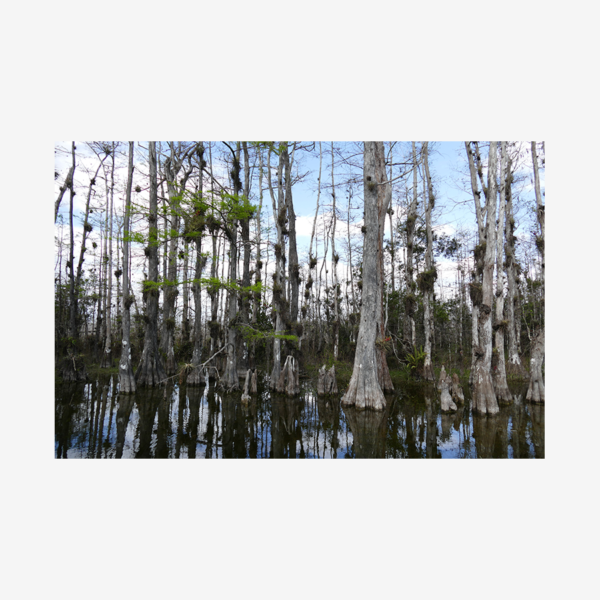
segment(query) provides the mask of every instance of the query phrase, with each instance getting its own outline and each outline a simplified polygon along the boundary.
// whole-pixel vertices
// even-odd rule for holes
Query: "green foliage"
[[[424,364],[426,354],[421,346],[420,348],[415,348],[412,353],[407,353],[406,358],[407,365],[411,372],[415,372],[423,366]]]

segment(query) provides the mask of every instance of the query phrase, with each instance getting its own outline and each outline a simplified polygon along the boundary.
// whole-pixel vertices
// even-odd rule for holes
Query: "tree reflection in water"
[[[380,412],[371,411],[341,410],[339,396],[318,397],[309,385],[304,385],[298,399],[272,394],[264,387],[246,404],[241,403],[241,393],[223,394],[212,385],[199,387],[171,386],[155,389],[142,389],[131,395],[116,394],[117,379],[105,376],[90,384],[71,384],[57,387],[55,410],[55,457],[100,458],[364,458],[544,458],[544,406],[524,404],[517,399],[513,404],[501,407],[500,413],[492,417],[473,415],[468,402],[454,414],[441,414],[438,394],[432,386],[410,386],[390,396],[387,410]]]

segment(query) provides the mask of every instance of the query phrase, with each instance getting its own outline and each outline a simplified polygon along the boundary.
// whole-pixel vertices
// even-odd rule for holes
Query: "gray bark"
[[[144,345],[140,362],[135,374],[136,385],[140,387],[147,386],[157,386],[167,378],[159,352],[157,334],[158,306],[158,248],[157,209],[157,173],[156,142],[149,142],[150,189],[149,198],[149,238],[147,250],[148,258],[148,282],[145,286],[144,293],[146,297],[146,313],[145,317],[146,325]]]
[[[232,285],[228,291],[227,321],[228,319],[227,334],[228,347],[225,371],[221,382],[228,391],[239,389],[238,362],[238,339],[236,325],[238,313],[237,308],[237,293],[234,287],[237,283],[237,265],[238,259],[237,234],[238,220],[233,218],[230,224],[225,227],[226,234],[230,243],[229,270],[229,281]],[[240,169],[240,146],[238,142],[238,146],[232,157],[233,164],[231,174],[234,192],[234,196],[238,196],[241,190]]]
[[[333,271],[332,280],[334,307],[333,340],[333,356],[334,360],[338,360],[339,342],[339,324],[338,295],[338,288],[337,265],[339,257],[336,253],[335,246],[335,238],[337,217],[336,210],[336,200],[334,174],[334,145],[331,141],[331,167],[332,197],[332,217],[333,221],[332,226],[331,242],[332,252],[332,267]]]
[[[534,336],[532,340],[532,347],[530,365],[531,376],[527,393],[525,400],[536,403],[545,403],[545,388],[543,380],[542,367],[545,351],[545,332],[541,328]]]
[[[369,408],[375,410],[385,410],[386,400],[379,383],[376,342],[378,335],[378,315],[381,311],[380,283],[378,276],[379,255],[383,230],[379,225],[378,196],[378,186],[376,180],[376,155],[378,142],[364,142],[364,202],[365,212],[364,221],[366,230],[363,253],[363,279],[361,316],[353,370],[348,389],[341,402],[345,406],[354,406],[360,410]]]
[[[413,166],[413,197],[408,212],[406,223],[407,248],[405,272],[406,276],[405,317],[404,335],[406,342],[410,341],[413,350],[416,345],[416,336],[414,316],[416,305],[416,286],[413,275],[413,254],[414,234],[417,217],[418,198],[417,179],[417,159],[415,142],[412,142]]]
[[[105,310],[105,346],[101,366],[107,368],[112,367],[112,319],[111,315],[112,303],[112,286],[113,264],[113,245],[112,241],[113,235],[113,219],[114,197],[114,185],[115,155],[116,144],[112,143],[111,159],[112,157],[111,170],[110,203],[109,208],[109,227],[106,241],[108,244],[108,262],[106,263],[108,280],[107,283],[107,298]]]
[[[291,157],[288,155],[287,142],[283,151],[285,164],[285,200],[288,222],[289,256],[289,282],[290,286],[289,317],[289,327],[296,327],[298,319],[299,290],[300,276],[296,237],[296,229],[295,224],[296,218],[293,204],[292,191],[292,169],[296,146],[296,142],[294,142]]]
[[[495,259],[496,207],[497,200],[496,183],[497,170],[496,153],[496,142],[490,142],[488,165],[488,182],[486,198],[486,244],[483,262],[482,301],[479,308],[478,323],[478,345],[475,351],[476,358],[473,382],[473,410],[485,414],[497,414],[499,410],[491,375],[492,349],[492,316],[493,294],[493,279]]]
[[[123,275],[122,314],[122,345],[119,369],[119,391],[124,394],[135,393],[136,387],[134,375],[131,360],[130,325],[130,307],[133,301],[130,297],[129,290],[130,273],[129,256],[130,214],[133,173],[134,145],[134,141],[129,141],[129,159],[124,221],[123,260]]]
[[[378,233],[377,289],[378,299],[376,311],[378,334],[376,348],[377,363],[379,384],[383,392],[390,392],[394,390],[387,363],[384,341],[386,336],[383,308],[383,293],[385,277],[383,241],[386,215],[391,204],[392,192],[392,183],[388,182],[385,164],[384,142],[377,142],[375,148],[375,180],[377,187]]]
[[[319,370],[317,388],[317,394],[322,396],[327,395],[332,395],[338,393],[337,383],[334,364],[328,371],[324,364]]]
[[[445,374],[444,377],[440,377],[440,381],[441,401],[441,408],[442,412],[457,412],[457,405],[453,401],[449,391],[449,388],[451,384],[450,378]]]
[[[504,224],[506,197],[506,185],[505,176],[507,164],[507,155],[506,142],[501,142],[500,198],[499,212],[496,238],[497,242],[496,251],[496,270],[497,278],[496,293],[495,346],[497,357],[497,365],[493,375],[493,382],[497,400],[508,403],[512,401],[512,395],[508,387],[506,376],[504,344],[504,332],[507,323],[504,318],[504,293],[505,275],[503,266]]]
[[[273,367],[270,380],[270,388],[277,388],[281,372],[281,340],[279,336],[284,332],[284,325],[285,321],[284,314],[286,303],[286,289],[284,273],[285,265],[285,242],[283,234],[286,218],[283,184],[282,178],[283,176],[284,154],[280,152],[277,172],[278,192],[277,205],[276,203],[271,180],[270,165],[271,150],[269,150],[268,165],[268,184],[273,206],[273,214],[276,222],[277,240],[275,247],[275,270],[273,282],[273,310],[275,314],[275,336],[273,346]]]
[[[200,229],[192,232],[196,248],[196,259],[194,279],[192,286],[195,312],[194,319],[193,335],[194,345],[192,358],[193,370],[188,374],[187,381],[187,385],[200,385],[209,383],[201,369],[202,359],[202,314],[201,279],[203,270],[207,261],[207,257],[202,257],[202,238]],[[203,189],[202,168],[200,170],[198,189],[198,196],[203,202]],[[197,149],[200,165],[202,165],[204,152],[204,147],[202,141]]]
[[[55,222],[56,222],[59,209],[63,196],[67,189],[71,189],[73,185],[73,178],[74,168],[75,167],[71,166],[68,172],[64,182],[59,191],[59,195],[55,203]]]
[[[280,393],[284,393],[290,397],[298,395],[300,390],[299,383],[299,368],[298,361],[291,355],[286,358],[284,366],[281,371],[276,387],[276,391]]]
[[[423,378],[430,381],[434,381],[434,376],[431,356],[432,348],[433,326],[433,315],[431,306],[433,299],[434,282],[437,276],[433,262],[433,240],[431,224],[431,214],[435,200],[429,171],[428,158],[428,142],[423,142],[423,160],[425,173],[424,184],[424,196],[427,200],[425,206],[427,245],[425,261],[425,272],[421,274],[421,291],[423,292],[424,314],[425,345],[424,347],[425,357],[423,371]]]
[[[458,376],[455,372],[452,377],[452,384],[451,393],[453,398],[455,402],[462,404],[465,402],[464,394],[461,386],[459,380]]]
[[[511,161],[509,157],[505,183],[506,199],[506,225],[505,229],[506,243],[505,251],[506,255],[507,294],[506,303],[508,353],[507,371],[509,375],[522,378],[526,377],[527,373],[522,364],[518,349],[518,340],[520,329],[520,325],[516,315],[515,306],[517,299],[516,268],[515,259],[515,243],[516,239],[514,235],[515,227],[512,204],[512,174]]]
[[[537,331],[533,334],[530,367],[530,381],[526,399],[532,402],[541,403],[545,403],[545,390],[543,381],[542,366],[545,354],[545,340],[544,321],[542,316]],[[532,141],[531,147],[534,175],[537,215],[540,233],[536,238],[536,245],[540,256],[541,262],[542,304],[542,311],[544,310],[545,274],[545,206],[542,202],[542,198],[539,174],[539,169],[536,148],[536,142]]]

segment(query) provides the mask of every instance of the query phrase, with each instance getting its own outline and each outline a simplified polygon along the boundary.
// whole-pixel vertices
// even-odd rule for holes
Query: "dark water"
[[[213,387],[190,388],[174,386],[126,395],[115,394],[117,377],[98,379],[95,383],[57,386],[55,414],[55,456],[65,458],[544,458],[544,407],[517,402],[501,408],[500,413],[493,417],[473,415],[468,401],[456,414],[441,414],[437,393],[430,386],[407,386],[388,398],[390,406],[382,413],[341,408],[339,399],[319,399],[310,385],[304,384],[299,398],[290,399],[263,391],[246,406],[241,403],[241,394],[220,395]]]

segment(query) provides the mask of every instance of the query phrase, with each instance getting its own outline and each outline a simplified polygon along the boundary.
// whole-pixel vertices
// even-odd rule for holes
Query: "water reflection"
[[[224,395],[213,387],[169,386],[165,388],[140,390],[134,395],[117,394],[117,378],[101,377],[93,383],[64,385],[57,388],[55,408],[55,456],[59,458],[544,458],[544,407],[517,402],[500,408],[500,412],[492,417],[472,414],[468,401],[454,414],[441,413],[438,393],[430,386],[408,386],[389,399],[388,408],[382,412],[341,409],[339,397],[327,398],[317,397],[310,386],[304,385],[299,398],[274,395],[264,388],[246,404],[241,403],[241,393]]]

